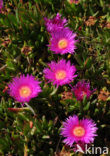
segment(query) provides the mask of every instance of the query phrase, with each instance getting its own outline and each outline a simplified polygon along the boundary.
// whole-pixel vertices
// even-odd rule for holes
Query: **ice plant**
[[[0,0],[0,11],[3,7],[3,0]]]
[[[51,51],[52,51],[56,54],[60,54],[62,55],[68,53],[74,54],[72,53],[74,53],[76,48],[75,43],[76,45],[77,40],[75,40],[76,34],[77,33],[73,33],[69,28],[66,28],[62,29],[60,31],[56,31],[51,34],[52,35],[50,39],[50,44],[47,46],[49,46]]]
[[[77,99],[77,100],[82,101],[85,95],[87,98],[88,99],[90,97],[94,90],[92,92],[90,89],[90,83],[88,83],[83,80],[81,81],[80,81],[76,84],[77,85],[73,87],[72,90],[73,91],[75,96]]]
[[[22,76],[13,78],[12,82],[10,82],[8,86],[9,88],[9,92],[10,96],[12,96],[16,101],[24,103],[24,102],[28,102],[32,99],[31,98],[37,97],[38,95],[41,91],[40,84],[39,86],[40,82],[37,80],[35,80],[35,77],[31,75],[26,75],[28,76],[20,75]]]
[[[85,119],[80,120],[79,121],[78,116],[74,115],[75,116],[69,116],[69,119],[68,117],[64,123],[63,121],[63,128],[61,128],[61,134],[64,138],[65,136],[64,143],[65,143],[71,147],[72,147],[73,143],[78,143],[80,142],[88,144],[93,142],[96,135],[97,128],[96,125],[93,120],[85,118]]]
[[[51,33],[52,32],[57,30],[60,29],[64,28],[65,25],[67,25],[67,21],[66,18],[61,18],[61,16],[58,12],[57,15],[52,19],[48,19],[45,17],[44,19],[47,31]]]
[[[45,78],[49,81],[47,82],[52,82],[53,84],[54,85],[61,86],[65,84],[69,84],[73,79],[74,81],[74,78],[78,75],[75,75],[76,69],[74,65],[71,65],[70,61],[66,62],[67,61],[63,59],[58,62],[56,62],[52,61],[49,65],[48,63],[49,67],[50,68],[45,68],[44,71],[43,71],[45,75],[44,74]]]

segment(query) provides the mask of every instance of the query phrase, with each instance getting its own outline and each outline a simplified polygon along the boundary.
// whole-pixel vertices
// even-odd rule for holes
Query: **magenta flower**
[[[41,89],[39,85],[40,83],[39,81],[35,80],[35,77],[31,75],[26,75],[28,76],[20,75],[22,76],[13,78],[12,82],[10,82],[8,86],[9,88],[9,92],[10,96],[12,96],[16,101],[21,102],[29,102],[31,99],[32,98],[36,97],[41,91]]]
[[[3,0],[0,0],[0,11],[3,7]]]
[[[56,16],[57,17],[55,17],[52,19],[47,19],[46,17],[44,18],[47,31],[51,33],[52,32],[57,30],[60,29],[64,28],[65,25],[67,25],[67,20],[65,18],[61,19],[61,16],[58,12]]]
[[[78,116],[74,115],[75,116],[69,116],[71,117],[67,118],[65,122],[63,122],[63,128],[61,128],[61,134],[64,138],[65,136],[64,143],[65,143],[71,147],[72,147],[73,143],[78,143],[80,142],[88,144],[93,142],[96,135],[97,128],[95,123],[90,119],[84,119],[80,120],[79,121]]]
[[[56,54],[60,54],[62,55],[68,53],[74,54],[72,53],[74,53],[76,48],[75,44],[77,41],[76,39],[75,41],[76,34],[72,32],[69,28],[66,28],[62,29],[60,31],[56,31],[50,34],[53,36],[50,38],[50,45],[47,46],[49,46],[51,51],[52,51]]]
[[[82,101],[85,95],[86,95],[87,99],[90,97],[94,90],[92,92],[90,89],[90,83],[86,83],[83,79],[82,81],[79,81],[76,85],[76,86],[72,88],[72,92],[73,90],[75,97],[78,99],[76,100]]]
[[[53,61],[49,64],[48,63],[49,67],[50,68],[45,68],[43,72],[44,72],[45,76],[44,74],[45,78],[49,81],[47,82],[52,82],[53,84],[54,85],[61,86],[65,84],[69,84],[76,76],[77,78],[77,75],[74,75],[76,71],[76,70],[75,66],[70,64],[70,61],[66,62],[67,61],[63,59],[61,60],[57,63]]]

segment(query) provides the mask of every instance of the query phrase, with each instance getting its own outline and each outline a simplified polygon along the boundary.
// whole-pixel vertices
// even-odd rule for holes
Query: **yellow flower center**
[[[61,39],[60,41],[59,39],[58,46],[61,50],[62,49],[66,48],[68,44],[67,40],[65,39]]]
[[[73,134],[78,137],[80,137],[84,136],[85,132],[85,129],[83,127],[79,126],[75,127],[73,130]]]
[[[24,98],[28,97],[31,93],[31,89],[29,87],[25,86],[24,86],[20,88],[20,96]]]
[[[66,76],[66,72],[64,70],[60,70],[56,72],[56,78],[57,80],[61,80],[65,78]]]

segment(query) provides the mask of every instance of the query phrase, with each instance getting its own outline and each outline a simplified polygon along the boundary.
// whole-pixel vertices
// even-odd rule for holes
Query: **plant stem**
[[[26,142],[24,145],[24,156],[28,156],[28,147]],[[27,143],[27,138],[25,136],[25,140]]]
[[[50,95],[51,96],[55,94],[57,92],[58,88],[57,86],[55,89],[54,87],[54,89]]]
[[[27,104],[29,103],[25,103],[25,104],[31,111],[34,115],[35,117],[36,115],[36,114],[32,107],[29,105]]]

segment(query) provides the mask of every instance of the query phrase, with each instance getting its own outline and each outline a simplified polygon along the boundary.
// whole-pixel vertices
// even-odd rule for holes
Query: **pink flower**
[[[48,63],[49,67],[50,68],[45,68],[43,72],[44,72],[45,75],[44,75],[47,80],[50,80],[47,82],[52,82],[53,84],[54,85],[61,86],[65,84],[69,84],[73,79],[74,81],[74,78],[78,75],[74,75],[76,71],[76,69],[74,65],[71,65],[70,61],[66,62],[67,61],[63,59],[61,60],[57,63],[53,61],[49,64]]]
[[[64,138],[65,136],[64,143],[65,143],[71,147],[72,147],[73,143],[78,143],[80,142],[88,144],[93,142],[96,135],[97,128],[95,123],[90,119],[84,119],[80,120],[79,121],[78,116],[74,115],[75,116],[69,116],[69,119],[68,117],[64,123],[63,121],[63,128],[61,128],[61,134]]]
[[[39,81],[35,80],[35,77],[31,75],[26,75],[28,76],[20,75],[22,76],[13,78],[12,82],[10,82],[8,86],[9,88],[9,92],[10,96],[11,96],[16,100],[20,102],[28,102],[32,99],[31,98],[37,97],[38,95],[41,91],[41,89],[39,85],[40,83]]]
[[[52,19],[47,19],[46,17],[44,18],[46,27],[48,32],[50,32],[50,33],[54,31],[58,31],[56,30],[64,28],[65,25],[67,25],[67,20],[65,18],[61,19],[61,16],[58,12],[56,16],[57,17],[55,17]]]
[[[74,53],[76,48],[75,44],[77,41],[76,39],[75,41],[76,34],[72,32],[69,28],[65,28],[58,31],[56,31],[50,34],[53,36],[50,38],[50,45],[47,46],[49,46],[51,51],[52,51],[56,54],[60,54],[62,55],[68,53],[74,54],[72,53]]]
[[[3,7],[3,0],[0,0],[0,11]]]
[[[82,81],[79,81],[76,85],[76,86],[72,88],[73,93],[74,91],[75,97],[78,99],[76,100],[82,101],[85,95],[86,95],[87,99],[90,97],[94,90],[92,92],[90,89],[90,83],[86,83],[83,79]]]

